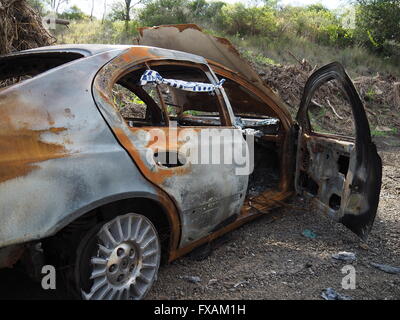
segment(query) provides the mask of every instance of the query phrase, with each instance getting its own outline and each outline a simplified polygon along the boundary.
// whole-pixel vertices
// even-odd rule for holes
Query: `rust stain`
[[[146,147],[152,149],[153,151],[160,150],[171,150],[178,151],[181,146],[186,142],[184,141],[179,141],[178,138],[182,130],[190,130],[185,128],[168,127],[163,128],[151,128],[147,131],[150,132],[150,139]],[[143,128],[130,128],[131,131],[135,132],[143,130]],[[158,138],[163,137],[163,140]]]
[[[145,47],[133,47],[121,55],[116,62],[118,63],[118,60],[121,60],[120,59],[126,63],[132,63],[145,59],[145,60],[154,59],[160,58],[160,57],[150,52],[149,48]]]
[[[112,101],[108,94],[99,88],[98,91],[100,95],[100,96],[103,100],[109,104],[110,104],[115,108],[116,108],[114,103]]]
[[[181,234],[181,223],[178,211],[176,205],[173,201],[165,192],[160,189],[157,189],[157,193],[159,198],[159,200],[166,212],[169,222],[171,228],[169,232],[170,233],[169,250],[168,249],[169,255],[169,260],[171,257],[171,253],[178,248]]]
[[[231,69],[227,67],[222,64],[211,59],[207,59],[209,58],[205,59],[213,70],[215,66],[216,67],[223,69],[227,74],[229,74],[232,79],[236,76],[240,75],[239,74],[238,72],[234,71]]]
[[[229,51],[236,55],[240,58],[241,58],[241,56],[239,52],[232,44],[228,39],[220,37],[214,37],[218,43],[219,43],[226,47]]]
[[[49,124],[49,125],[53,126],[55,123],[52,117],[49,112],[45,112],[47,113],[47,120]]]
[[[127,149],[129,153],[132,157],[142,173],[146,178],[152,182],[157,185],[161,185],[169,178],[176,175],[184,175],[188,173],[189,169],[188,167],[170,168],[165,168],[157,166],[155,171],[152,171],[145,163],[142,158],[143,157],[125,133],[123,129],[114,127],[113,129],[116,135],[123,146]],[[141,130],[145,130],[142,127]],[[169,130],[166,127],[165,130]]]
[[[0,129],[0,148],[1,152],[0,159],[0,183],[9,180],[26,175],[38,167],[35,163],[51,159],[65,157],[66,153],[64,146],[56,144],[47,143],[40,140],[40,136],[46,132],[58,133],[67,129],[64,128],[51,128],[48,130],[36,130],[22,129],[6,132]]]
[[[290,192],[285,193],[280,191],[272,190],[267,190],[255,197],[247,198],[246,199],[241,212],[241,216],[246,216],[250,213],[255,210],[262,213],[267,211],[272,208],[281,206],[281,201],[283,200],[291,194]]]
[[[101,98],[107,103],[111,105],[115,108],[112,96],[110,94],[112,91],[112,87],[117,80],[119,78],[123,77],[126,73],[131,72],[127,69],[129,65],[134,66],[147,61],[154,59],[158,59],[163,57],[150,53],[151,49],[147,47],[133,47],[129,49],[113,60],[113,62],[107,65],[101,70],[97,80],[94,85],[97,91]]]
[[[54,127],[54,121],[49,112],[40,108],[34,108],[25,104],[20,100],[16,94],[10,94],[0,99],[0,183],[13,179],[24,176],[28,174],[38,167],[36,163],[48,160],[67,156],[67,152],[62,144],[50,143],[41,140],[41,135],[47,133],[58,134],[66,130],[66,128],[60,127]],[[30,127],[30,123],[46,129],[35,130]]]

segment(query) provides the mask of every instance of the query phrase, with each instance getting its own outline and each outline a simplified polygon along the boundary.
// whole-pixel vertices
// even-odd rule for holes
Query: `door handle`
[[[185,165],[187,161],[185,156],[175,151],[169,151],[163,152],[165,151],[161,152],[158,152],[154,153],[153,158],[155,162],[158,166],[163,167],[172,168],[181,167]]]

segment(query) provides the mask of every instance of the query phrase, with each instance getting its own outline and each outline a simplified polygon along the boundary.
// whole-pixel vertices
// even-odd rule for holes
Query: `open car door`
[[[352,82],[341,64],[335,62],[321,68],[311,75],[306,84],[297,117],[298,123],[300,127],[298,139],[295,183],[297,191],[312,198],[318,209],[325,213],[335,220],[342,223],[359,236],[364,239],[368,236],[375,218],[379,200],[382,172],[382,164],[375,145],[372,141],[367,117],[361,100]],[[316,92],[324,85],[332,86],[333,80],[340,89],[342,94],[347,98],[349,110],[346,117],[341,117],[334,108],[330,105],[332,113],[335,113],[335,120],[345,121],[352,116],[354,125],[354,138],[338,134],[324,133],[323,130],[316,130],[312,123],[314,119],[309,119],[313,112],[310,112],[317,102]]]

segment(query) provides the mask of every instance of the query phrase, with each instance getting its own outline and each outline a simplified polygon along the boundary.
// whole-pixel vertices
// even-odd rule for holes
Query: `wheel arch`
[[[138,192],[133,193],[127,193],[116,195],[102,199],[82,208],[71,214],[54,227],[50,233],[52,234],[51,238],[56,237],[61,233],[70,231],[81,227],[86,224],[90,224],[95,222],[108,221],[117,216],[132,212],[144,215],[151,221],[159,233],[160,241],[162,249],[162,258],[168,261],[172,251],[176,249],[179,242],[181,231],[180,219],[175,207],[169,198],[163,195],[157,195]]]

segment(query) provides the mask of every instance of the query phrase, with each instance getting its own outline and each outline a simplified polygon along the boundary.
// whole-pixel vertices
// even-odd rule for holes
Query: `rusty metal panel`
[[[332,195],[336,195],[342,197],[345,187],[346,175],[339,172],[338,161],[340,156],[345,155],[354,160],[354,158],[350,155],[354,154],[354,143],[337,140],[333,140],[320,137],[311,136],[306,134],[299,134],[299,144],[301,151],[297,160],[297,165],[299,169],[307,174],[318,186],[318,198],[314,198],[314,203],[317,207],[319,211],[323,212],[338,222],[343,214],[342,210],[338,210],[329,203]],[[296,181],[297,190],[300,194],[302,190],[299,172],[296,175]],[[350,169],[354,166],[354,161],[350,161]]]
[[[113,200],[131,197],[136,194],[159,199],[158,191],[144,179],[126,152],[119,144],[98,110],[93,100],[92,91],[93,78],[101,66],[119,54],[121,50],[114,50],[79,60],[57,68],[13,86],[0,91],[0,247],[41,238],[51,235],[77,217],[96,206]]]
[[[181,25],[167,25],[163,26],[139,28],[139,36],[137,40],[138,44],[145,45],[150,45],[164,48],[184,51],[190,53],[197,54],[205,57],[213,72],[220,77],[229,79],[237,83],[247,89],[256,97],[262,100],[264,104],[265,113],[279,118],[283,129],[279,136],[280,143],[282,147],[281,155],[282,159],[281,177],[282,176],[280,187],[282,191],[291,190],[293,187],[294,161],[294,140],[293,121],[285,103],[258,75],[227,39],[215,37],[205,33],[196,24],[183,24]],[[222,93],[226,98],[226,90],[222,89]],[[255,109],[252,106],[248,105],[249,110]],[[229,97],[230,101],[238,97]],[[258,112],[261,108],[256,109]]]

